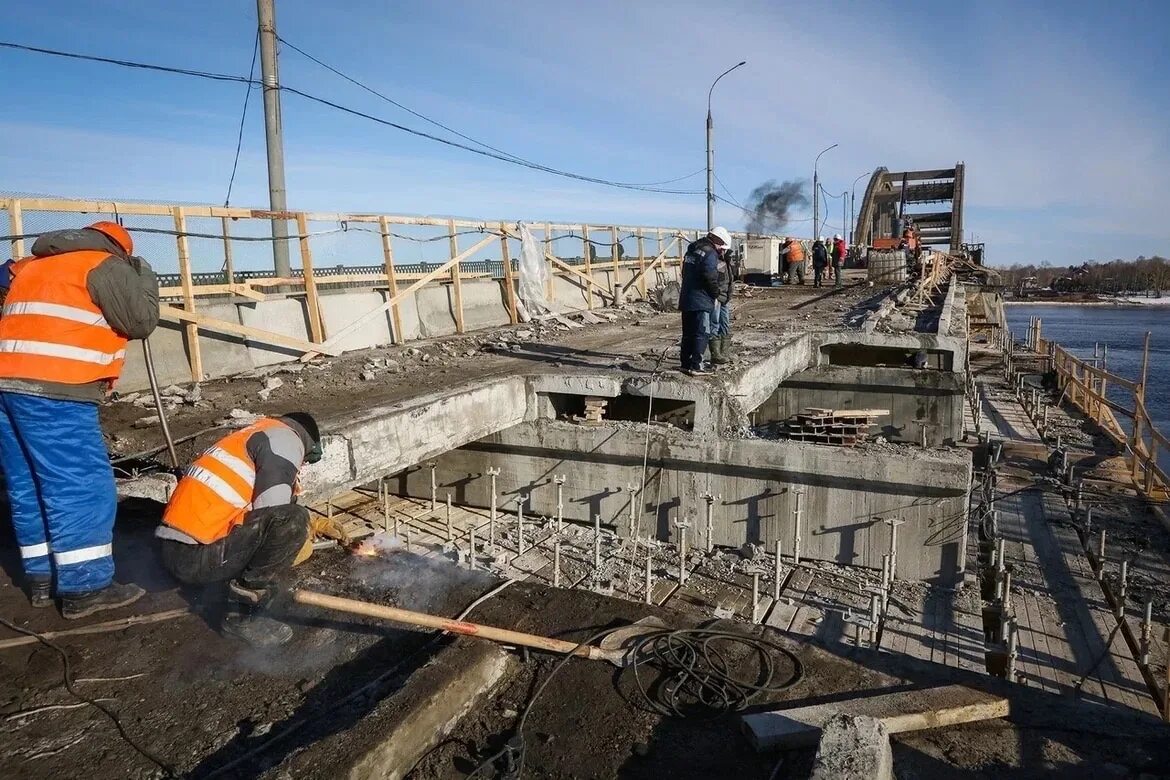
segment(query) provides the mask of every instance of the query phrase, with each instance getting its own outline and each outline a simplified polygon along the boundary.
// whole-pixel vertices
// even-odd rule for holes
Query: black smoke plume
[[[757,234],[779,233],[787,226],[791,209],[809,206],[810,201],[807,192],[807,181],[801,180],[786,181],[778,185],[774,180],[768,180],[754,189],[749,196],[748,209],[752,215],[747,224],[747,232]]]

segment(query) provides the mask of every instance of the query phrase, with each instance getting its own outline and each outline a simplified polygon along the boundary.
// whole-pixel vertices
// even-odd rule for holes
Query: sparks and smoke
[[[810,202],[806,189],[808,183],[803,180],[786,181],[778,185],[774,180],[768,180],[754,189],[749,196],[747,209],[752,215],[746,227],[748,232],[756,234],[779,233],[786,227],[790,217],[790,211],[795,208],[807,207]]]

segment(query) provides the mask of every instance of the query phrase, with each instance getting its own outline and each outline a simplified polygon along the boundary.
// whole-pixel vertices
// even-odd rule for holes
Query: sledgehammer
[[[606,660],[620,667],[627,664],[628,650],[620,646],[609,649],[587,645],[475,623],[454,620],[419,612],[299,589],[293,592],[293,599],[298,603],[422,627],[442,630],[450,633],[482,638],[506,644],[526,647],[566,655],[573,655],[594,660]],[[625,639],[662,630],[660,625],[636,625],[616,630],[610,636],[615,638],[619,631],[626,634]]]

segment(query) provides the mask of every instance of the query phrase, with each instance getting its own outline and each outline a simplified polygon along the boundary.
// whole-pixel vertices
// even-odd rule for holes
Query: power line
[[[651,185],[616,181],[565,171],[496,152],[470,146],[396,123],[282,84],[279,89],[346,113],[426,139],[483,156],[562,177],[611,187],[664,194],[687,195],[703,194],[703,190],[664,189]],[[233,75],[156,65],[146,63],[73,53],[0,41],[0,47],[15,49],[72,59],[97,62],[131,68],[156,71],[252,85],[260,83],[253,78]],[[669,181],[677,181],[696,175],[697,172]]]
[[[281,90],[345,113],[405,132],[409,134],[490,158],[563,177],[618,188],[667,194],[694,195],[703,194],[703,190],[689,190],[665,189],[644,185],[614,181],[560,170],[543,165],[528,162],[471,146],[399,124],[303,91],[298,89],[282,85]]]
[[[224,203],[225,207],[229,206],[232,189],[238,166],[242,145],[242,141],[250,96],[253,89],[252,83],[248,83],[246,88],[245,97],[238,132],[236,149]],[[259,32],[257,32],[249,70],[249,79],[254,78],[255,68],[259,44]]]
[[[432,118],[410,108],[321,60],[278,35],[277,40],[323,68],[388,103],[422,120],[469,142],[508,158],[516,163],[549,171],[555,170],[541,164],[498,148],[461,132]],[[677,178],[653,182],[615,182],[614,185],[637,187],[659,186],[682,181],[704,172],[705,167]]]
[[[719,175],[713,173],[714,178],[723,189],[734,204],[741,209],[746,211],[745,207],[736,200],[730,189],[726,186],[718,176]]]
[[[130,68],[163,72],[181,75],[193,76],[213,80],[253,84],[257,82],[249,78],[227,74],[164,66],[69,52],[0,41],[0,47],[31,52],[72,59],[105,63]]]

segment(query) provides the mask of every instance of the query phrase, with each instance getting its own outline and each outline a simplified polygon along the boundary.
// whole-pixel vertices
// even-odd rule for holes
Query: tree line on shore
[[[1059,266],[1046,261],[1039,264],[1015,264],[1009,267],[998,269],[1004,286],[1021,294],[1031,290],[1052,290],[1057,292],[1111,294],[1148,293],[1160,297],[1162,291],[1170,288],[1170,259],[1155,255],[1151,257],[1140,256],[1133,260],[1087,261],[1079,265]]]

